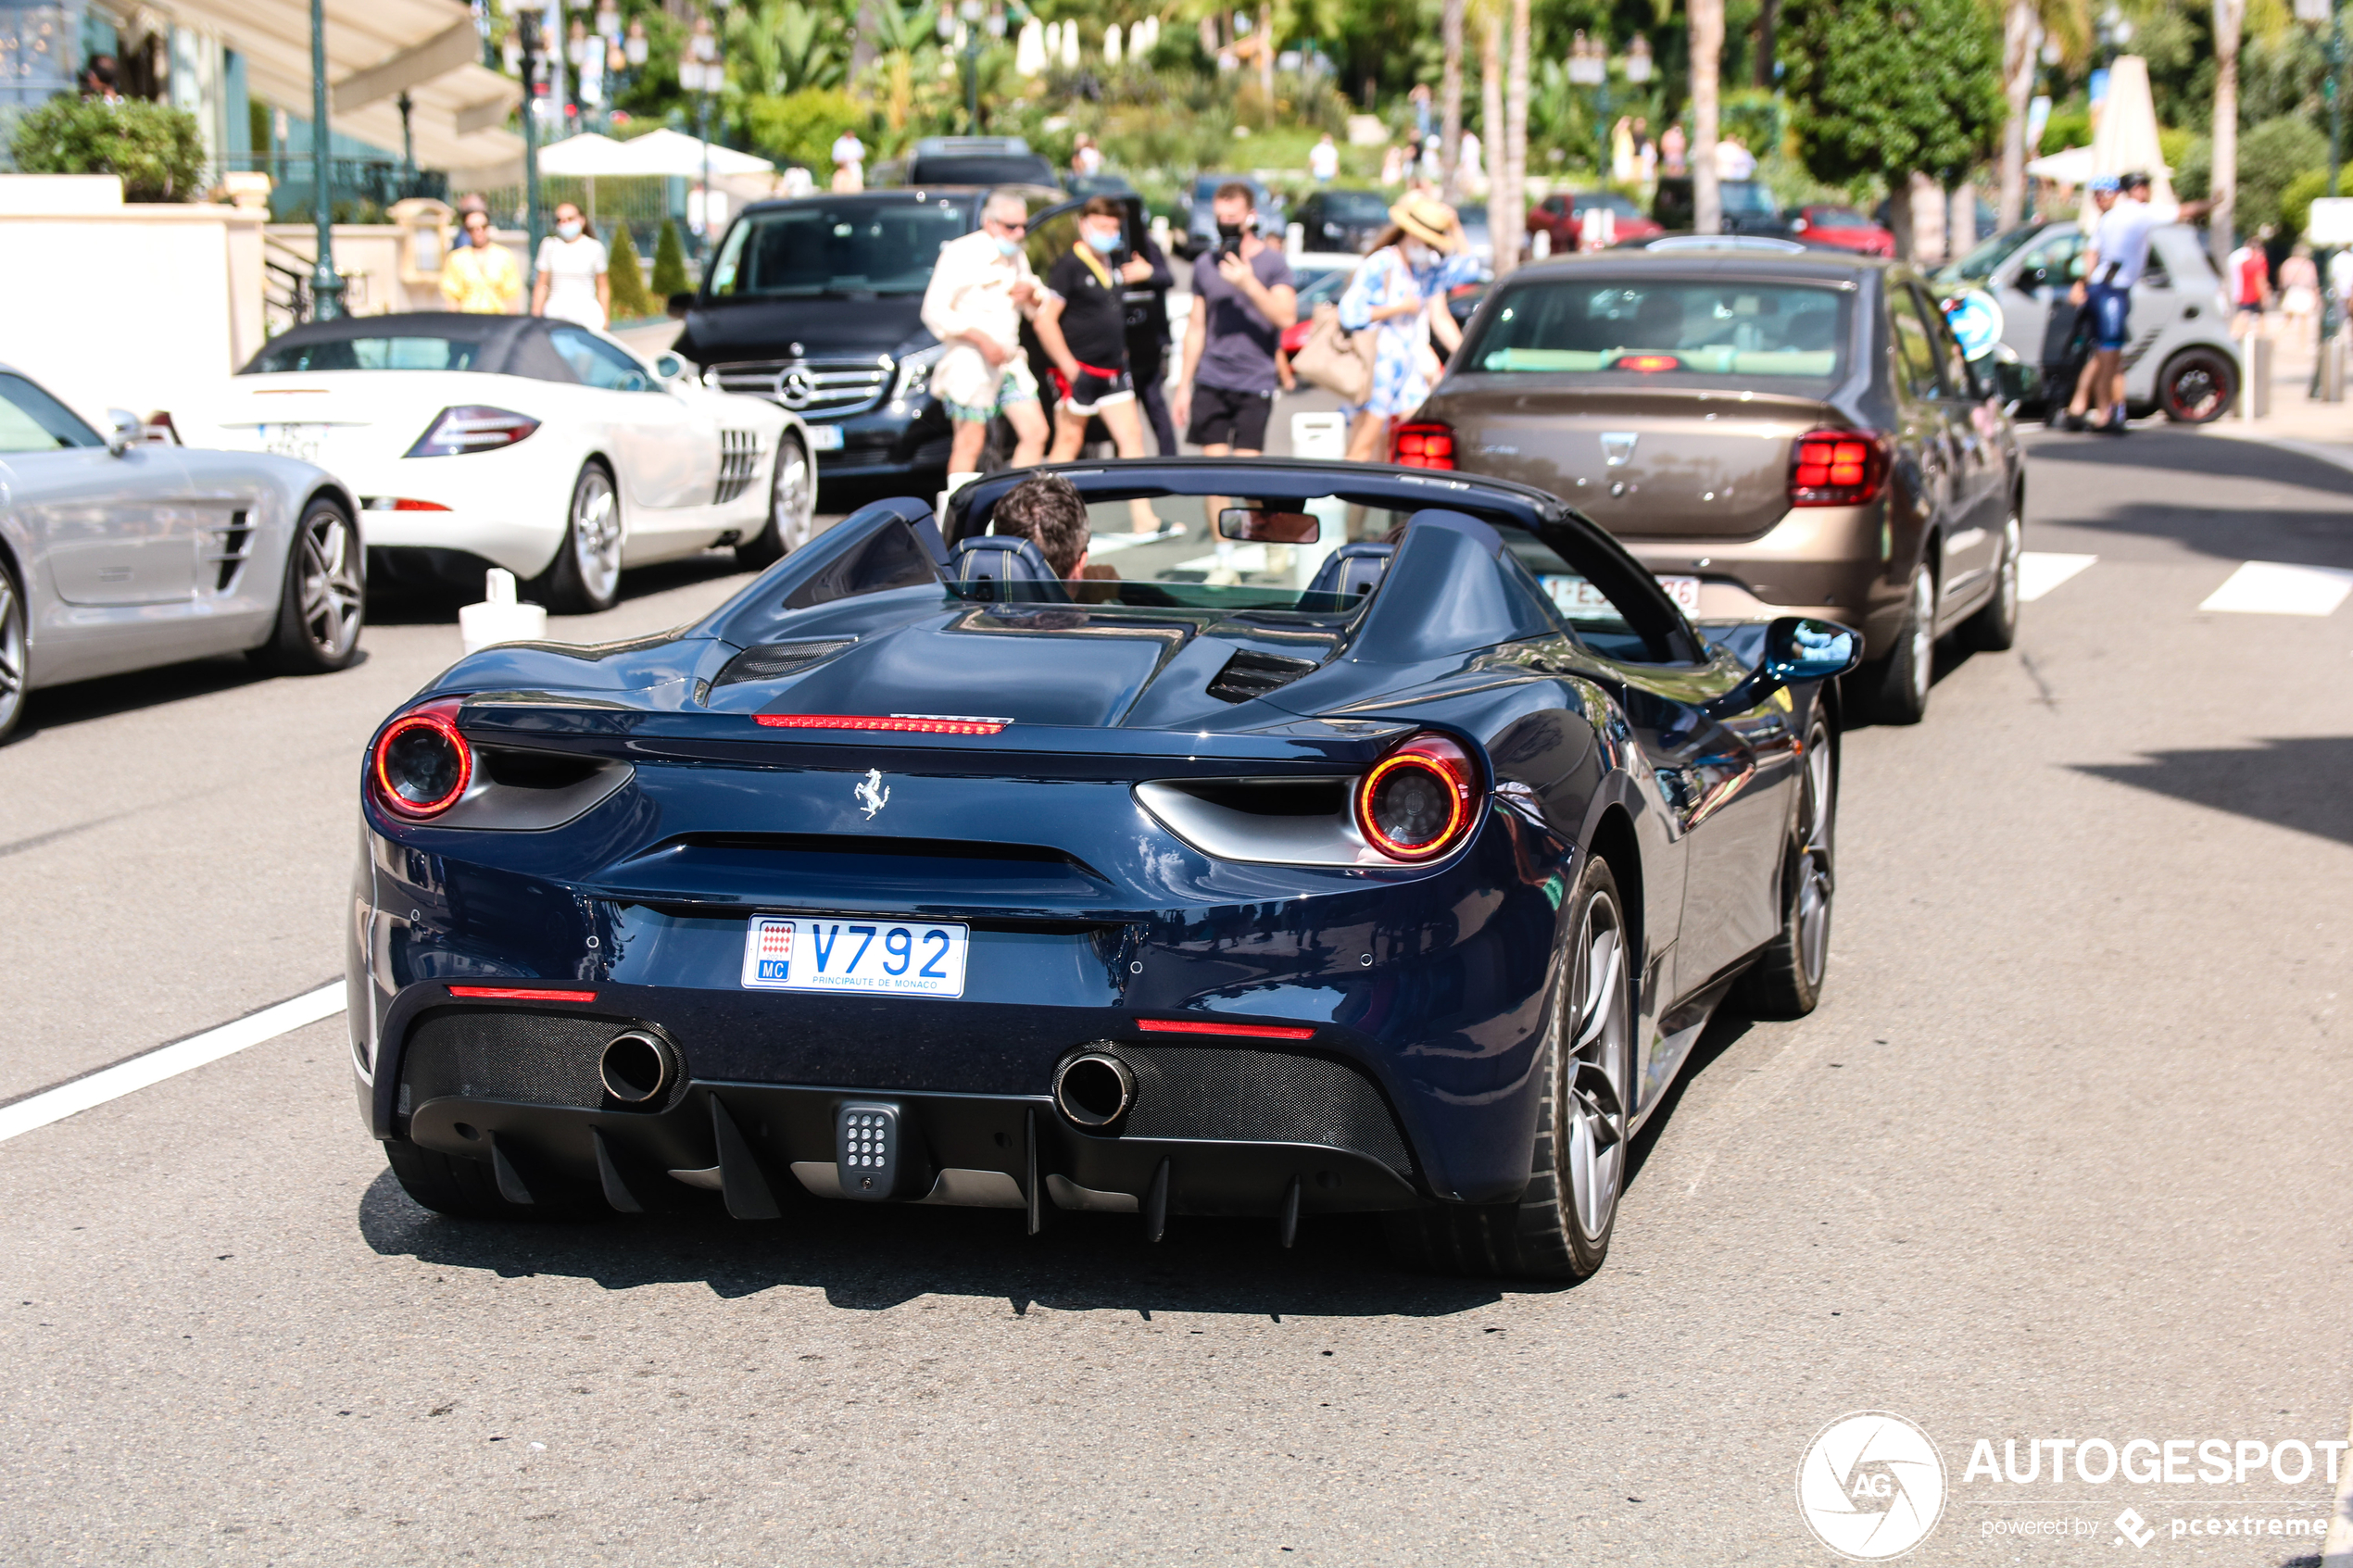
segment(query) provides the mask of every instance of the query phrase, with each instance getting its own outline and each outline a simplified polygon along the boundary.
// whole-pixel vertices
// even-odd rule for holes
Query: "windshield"
[[[1331,269],[1327,270],[1294,269],[1294,277],[1297,303],[1302,319],[1313,305],[1326,301],[1337,303],[1353,276],[1353,269]]]
[[[1957,261],[1950,264],[1934,274],[1934,280],[1942,284],[1964,281],[1974,283],[1985,283],[2005,260],[2036,235],[2041,225],[2029,224],[2003,232],[1982,244]]]
[[[1798,283],[1637,276],[1584,276],[1514,287],[1457,359],[1465,369],[1489,372],[1611,375],[1624,383],[1657,379],[1748,382],[1760,378],[1825,383],[1842,374],[1848,295],[1834,287]]]
[[[1374,223],[1387,220],[1389,200],[1378,193],[1353,191],[1331,191],[1324,194],[1324,209],[1327,217],[1334,221],[1355,223]]]
[[[1854,209],[1836,207],[1818,207],[1807,209],[1807,218],[1812,226],[1834,229],[1860,229],[1871,226],[1869,220]]]
[[[23,454],[79,447],[95,447],[104,444],[94,430],[43,389],[22,376],[0,372],[0,452]]]
[[[482,343],[434,335],[387,335],[280,343],[266,348],[240,373],[276,373],[340,370],[464,370],[472,369],[483,347]]]
[[[1720,203],[1723,212],[1736,216],[1770,218],[1778,215],[1778,207],[1768,186],[1753,182],[1728,181],[1719,183]]]
[[[963,156],[923,156],[910,165],[908,182],[933,185],[1025,183],[1050,186],[1056,184],[1052,166],[1041,157],[1034,155]]]
[[[964,234],[969,224],[964,202],[839,203],[820,199],[750,214],[730,230],[710,274],[709,295],[715,298],[921,294],[927,285],[942,245]]]

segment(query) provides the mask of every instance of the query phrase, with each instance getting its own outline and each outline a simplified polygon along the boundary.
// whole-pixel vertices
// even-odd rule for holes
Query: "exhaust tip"
[[[679,1078],[679,1066],[675,1050],[666,1039],[648,1031],[633,1029],[618,1035],[604,1047],[599,1063],[600,1077],[607,1093],[621,1105],[645,1108],[660,1102]]]
[[[1136,1085],[1132,1071],[1121,1059],[1103,1051],[1086,1051],[1065,1060],[1057,1070],[1052,1089],[1056,1108],[1067,1120],[1078,1126],[1091,1129],[1108,1127],[1122,1119],[1134,1103]]]

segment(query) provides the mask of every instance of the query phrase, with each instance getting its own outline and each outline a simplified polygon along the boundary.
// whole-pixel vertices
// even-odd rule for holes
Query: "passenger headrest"
[[[1309,586],[1309,591],[1355,597],[1370,593],[1380,582],[1394,553],[1394,546],[1385,542],[1372,541],[1342,545],[1325,559]]]
[[[950,559],[950,575],[955,583],[983,585],[969,596],[984,599],[1068,602],[1067,587],[1053,571],[1033,541],[1025,538],[986,535],[962,541],[954,549]]]

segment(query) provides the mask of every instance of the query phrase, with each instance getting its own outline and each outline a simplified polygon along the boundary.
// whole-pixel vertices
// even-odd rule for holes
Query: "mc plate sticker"
[[[853,992],[958,997],[963,990],[969,929],[963,925],[840,918],[757,916],[749,922],[741,976],[743,987],[811,992]]]

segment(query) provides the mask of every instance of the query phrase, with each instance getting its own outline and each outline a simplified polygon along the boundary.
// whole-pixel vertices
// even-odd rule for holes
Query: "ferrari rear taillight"
[[[1792,507],[1847,506],[1874,500],[1884,484],[1888,470],[1887,449],[1883,439],[1873,432],[1818,431],[1799,437],[1793,445],[1789,495]]]
[[[458,406],[445,408],[404,456],[413,458],[468,454],[502,448],[522,441],[539,428],[539,420],[514,411],[482,406]]]
[[[1478,769],[1461,746],[1443,734],[1425,731],[1391,751],[1363,776],[1353,794],[1356,826],[1369,846],[1393,859],[1419,863],[1444,854],[1464,841],[1475,824],[1481,794]]]
[[[1417,421],[1399,424],[1394,428],[1391,437],[1390,462],[1402,466],[1426,469],[1451,470],[1456,468],[1454,433],[1449,425],[1435,421]]]
[[[473,764],[472,749],[457,727],[458,700],[448,699],[426,704],[394,720],[380,734],[371,759],[370,776],[378,802],[399,817],[420,821],[437,816],[456,803],[471,783]]]

